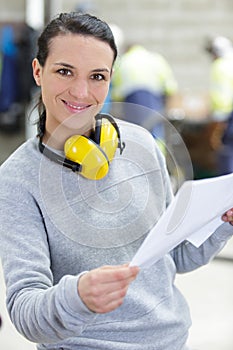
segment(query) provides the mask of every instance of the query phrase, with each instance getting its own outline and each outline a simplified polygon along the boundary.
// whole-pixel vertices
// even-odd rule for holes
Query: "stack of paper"
[[[215,231],[217,227],[223,223],[221,217],[224,212],[233,207],[233,174],[206,179],[189,181],[184,182],[171,203],[163,214],[158,222],[150,232],[130,263],[131,266],[136,265],[144,268],[149,267],[181,242],[187,240],[198,247]]]

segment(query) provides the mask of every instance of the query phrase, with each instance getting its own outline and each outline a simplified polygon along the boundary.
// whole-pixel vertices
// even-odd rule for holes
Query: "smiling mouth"
[[[90,107],[92,105],[82,104],[73,104],[68,102],[64,100],[63,101],[63,102],[68,108],[73,110],[74,111],[83,111]]]

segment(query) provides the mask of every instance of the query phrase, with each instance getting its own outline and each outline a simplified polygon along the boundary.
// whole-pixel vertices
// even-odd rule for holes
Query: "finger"
[[[113,281],[107,283],[99,280],[98,275],[94,270],[86,274],[81,277],[79,282],[78,289],[79,294],[83,301],[92,311],[99,312],[106,312],[107,309],[111,309],[115,305],[121,305],[126,294],[130,283],[134,280],[136,276],[131,276],[124,279],[117,279]]]
[[[90,279],[89,283],[90,287],[89,289],[94,297],[96,297],[104,295],[108,295],[115,292],[121,291],[126,289],[129,285],[136,277],[136,275],[124,275],[124,279],[121,273],[119,274],[114,272],[114,276],[107,276],[106,280],[106,276],[102,276],[102,280],[97,273],[96,275],[90,277]]]
[[[233,218],[233,210],[231,209],[227,211],[224,215],[230,220],[232,220]]]
[[[225,222],[229,222],[232,226],[233,224],[233,212],[229,212],[229,211],[222,216],[222,220]]]
[[[106,313],[114,310],[119,307],[123,304],[126,293],[125,291],[124,295],[122,291],[121,296],[112,294],[111,297],[112,298],[104,298],[104,301],[102,302],[98,301],[93,308],[97,313]]]
[[[110,290],[115,289],[123,288],[137,277],[138,269],[132,268],[109,269],[104,269],[100,268],[95,270],[90,271],[81,276],[79,281],[79,285],[84,284],[86,289],[87,286],[89,290],[94,290],[100,293],[106,290],[106,286],[110,286]]]
[[[133,279],[136,277],[139,271],[138,267],[119,266],[121,267],[106,267],[95,270],[96,274],[92,276],[100,283],[107,284],[121,281],[125,281]],[[95,281],[92,282],[95,283]]]
[[[88,288],[84,288],[84,290],[79,288],[79,294],[83,301],[87,306],[91,310],[95,312],[102,313],[107,312],[116,307],[122,304],[124,298],[127,292],[129,283],[124,283],[124,285],[122,281],[117,283],[118,282],[107,284],[102,284],[94,286],[89,286]]]
[[[91,306],[92,310],[93,310],[98,313],[104,313],[109,312],[113,310],[123,304],[125,296],[126,296],[128,289],[129,285],[127,285],[127,286],[118,290],[112,290],[111,292],[104,294],[100,294],[95,297],[92,298]]]

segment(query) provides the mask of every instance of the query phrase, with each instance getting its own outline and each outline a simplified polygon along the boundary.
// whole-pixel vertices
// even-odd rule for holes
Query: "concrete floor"
[[[190,333],[189,343],[193,350],[233,350],[233,279],[233,238],[219,255],[217,259],[215,259],[208,265],[188,274],[177,276],[176,283],[183,292],[189,302],[193,323]],[[6,311],[4,297],[5,299],[5,288],[1,266],[0,264],[0,314],[2,315],[3,325],[0,331],[0,350],[35,350],[35,344],[30,343],[17,333],[10,321]],[[0,147],[1,151],[0,158],[1,163],[24,139],[24,130],[19,131],[21,132],[6,135],[0,131]]]

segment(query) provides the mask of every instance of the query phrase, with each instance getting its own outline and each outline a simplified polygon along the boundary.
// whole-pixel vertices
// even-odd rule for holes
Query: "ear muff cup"
[[[109,163],[113,160],[119,141],[118,133],[113,124],[106,118],[98,119],[97,118],[93,140],[87,137],[79,135],[75,135],[71,137],[65,142],[64,149],[65,154],[66,158],[72,161],[81,165],[80,173],[85,177],[89,179],[93,179],[97,180],[102,178],[107,175],[109,168]]]
[[[109,168],[109,162],[107,157],[98,145],[92,140],[84,136],[74,135],[65,142],[64,149],[65,154],[66,158],[72,161],[81,165],[80,173],[85,177],[89,179],[93,179],[97,180],[102,178],[107,175]]]
[[[98,120],[97,119],[94,138],[97,144],[99,144],[101,148],[105,153],[107,156],[110,163],[113,159],[115,155],[115,153],[119,143],[119,135],[118,130],[117,130],[115,125],[106,118],[103,118]]]

